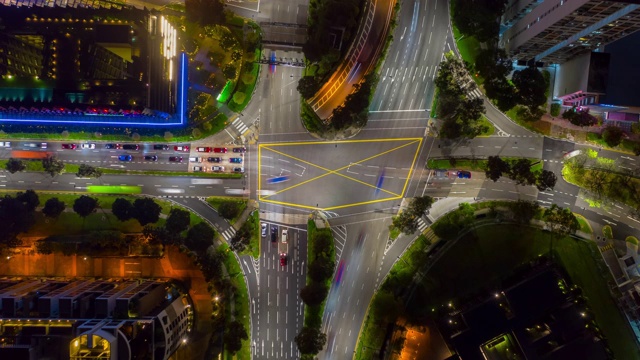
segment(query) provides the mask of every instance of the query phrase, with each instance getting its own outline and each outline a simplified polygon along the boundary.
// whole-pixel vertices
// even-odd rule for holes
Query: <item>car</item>
[[[341,281],[343,276],[344,270],[345,265],[344,260],[341,260],[339,264],[338,268],[336,272],[335,279],[336,284],[339,285]]]
[[[0,147],[11,147],[11,142],[0,142]]]
[[[146,155],[145,157],[144,155],[144,160],[149,161],[158,161],[158,156],[154,155]]]
[[[222,166],[212,166],[211,169],[211,171],[216,172],[220,172],[224,171],[224,167]]]
[[[78,147],[77,146],[76,144],[61,144],[62,149],[74,150]]]
[[[40,143],[38,146],[42,149],[47,149],[48,145],[47,143]]]
[[[276,225],[272,225],[271,228],[271,242],[276,242],[277,240],[277,235],[278,227]]]
[[[96,148],[96,144],[94,143],[84,143],[82,144],[81,145],[81,149],[94,149]]]
[[[171,156],[170,158],[169,156],[169,161],[172,162],[181,162],[183,161],[183,157],[181,156]]]
[[[189,161],[192,162],[198,163],[202,162],[202,158],[200,157],[189,157]]]
[[[244,147],[237,147],[232,149],[232,151],[235,153],[242,153],[246,152],[246,148]]]
[[[206,168],[202,166],[194,166],[193,169],[194,172],[201,172],[206,171]]]
[[[286,266],[287,264],[287,255],[283,253],[284,254],[280,254],[280,266]]]
[[[46,149],[47,147],[47,143],[25,143],[23,146],[30,148],[39,148]]]
[[[122,149],[127,150],[139,150],[140,148],[140,146],[136,144],[124,144],[126,145],[122,145]]]
[[[244,167],[237,167],[233,168],[233,171],[237,173],[244,173]]]
[[[228,149],[227,148],[223,148],[215,147],[217,148],[213,148],[213,152],[216,153],[227,153],[228,151]]]
[[[181,146],[174,146],[174,151],[187,152],[191,151],[190,150],[189,146],[179,145]]]
[[[211,157],[207,158],[208,163],[209,162],[215,163],[219,163],[223,160],[219,157]]]
[[[119,155],[118,158],[119,161],[131,162],[133,159],[132,155],[124,154],[123,155]]]
[[[107,149],[119,149],[119,144],[106,144],[105,147]]]
[[[243,159],[238,157],[233,157],[235,158],[231,158],[228,160],[232,163],[242,163],[243,161]]]
[[[261,235],[263,238],[266,237],[267,233],[267,224],[263,223],[261,225]]]
[[[461,171],[463,170],[457,172],[459,173],[457,174],[458,178],[463,179],[470,179],[471,177],[471,173],[468,171]]]
[[[169,150],[169,145],[158,144],[154,144],[156,145],[153,145],[153,149],[156,150]]]
[[[212,148],[210,147],[198,147],[196,148],[197,152],[207,152],[207,153],[212,151]]]

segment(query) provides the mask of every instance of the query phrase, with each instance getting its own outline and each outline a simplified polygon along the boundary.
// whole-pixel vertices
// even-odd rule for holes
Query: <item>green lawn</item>
[[[252,214],[247,221],[251,222],[253,227],[253,231],[252,236],[250,242],[250,247],[252,251],[251,255],[256,259],[258,259],[260,255],[261,233],[260,224],[259,211],[255,210]]]
[[[457,159],[457,158],[452,161],[451,159],[429,159],[427,163],[427,168],[432,169],[453,169],[477,171],[485,171],[487,162],[485,159]],[[537,159],[530,158],[532,164],[531,168],[532,172],[541,171],[543,164]],[[508,161],[518,159],[506,157],[502,160]]]
[[[638,245],[639,243],[638,239],[634,236],[628,236],[625,240],[625,241],[635,245]]]
[[[589,132],[587,135],[587,140],[609,150],[614,150],[631,154],[635,153],[634,152],[634,148],[637,142],[627,139],[623,139],[620,145],[612,148],[605,142],[601,135],[597,133]]]
[[[579,214],[575,214],[574,212],[574,214],[580,225],[580,229],[579,230],[589,234],[591,234],[593,231],[589,223],[585,217]]]
[[[603,236],[607,239],[613,239],[613,233],[612,229],[610,225],[605,225],[602,229]]]
[[[250,63],[252,64],[250,69],[245,69],[243,66],[243,72],[240,77],[245,74],[251,74],[253,77],[253,82],[249,84],[245,84],[242,80],[238,81],[235,91],[244,93],[245,95],[244,101],[240,104],[236,103],[232,98],[229,102],[228,105],[231,110],[235,112],[241,112],[247,105],[251,99],[253,94],[254,89],[258,78],[259,77],[260,65],[256,63]],[[256,58],[260,57],[259,50],[256,50]]]
[[[480,125],[485,126],[486,126],[487,130],[482,132],[478,137],[486,137],[494,134],[495,130],[495,128],[493,124],[489,121],[485,115],[482,115],[480,121]]]
[[[326,303],[326,299],[318,306],[304,306],[304,326],[310,327],[321,326],[323,312]],[[328,232],[333,239],[333,234],[329,228],[319,229],[316,226],[314,220],[309,220],[307,228],[307,239],[308,243],[307,250],[307,264],[312,263],[316,258],[316,254],[314,250],[314,243],[315,235],[320,232]],[[335,248],[332,246],[329,256],[332,261],[335,262]],[[310,284],[312,281],[307,272],[306,284]],[[327,287],[331,287],[331,277],[326,282]]]

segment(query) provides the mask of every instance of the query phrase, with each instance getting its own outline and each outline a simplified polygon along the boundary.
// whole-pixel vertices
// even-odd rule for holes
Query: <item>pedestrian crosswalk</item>
[[[475,89],[471,91],[467,94],[470,99],[473,99],[482,97],[482,94],[478,88],[476,87]]]
[[[421,232],[422,233],[428,226],[422,218],[418,218],[418,222],[417,220],[419,232]]]
[[[226,230],[222,232],[222,236],[224,237],[226,241],[230,241],[232,239],[236,232],[234,228],[232,227],[231,227]]]
[[[241,118],[236,118],[232,123],[234,127],[238,130],[241,135],[242,135],[249,130],[247,126],[239,119]]]

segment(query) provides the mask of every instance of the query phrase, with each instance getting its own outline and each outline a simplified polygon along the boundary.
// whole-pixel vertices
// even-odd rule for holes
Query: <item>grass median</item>
[[[235,290],[233,293],[233,305],[227,308],[228,312],[227,315],[228,323],[232,317],[243,325],[249,336],[249,340],[243,340],[241,349],[234,355],[230,354],[225,351],[224,358],[229,360],[236,359],[251,359],[251,338],[250,315],[250,306],[247,286],[239,263],[234,254],[225,243],[218,248],[226,255],[224,259],[224,265],[227,271],[229,280],[232,286]]]

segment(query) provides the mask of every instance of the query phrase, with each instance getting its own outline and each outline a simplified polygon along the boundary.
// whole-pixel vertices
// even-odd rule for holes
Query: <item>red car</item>
[[[280,254],[280,266],[286,266],[287,264],[287,255],[283,253],[284,254]]]
[[[206,152],[208,153],[212,151],[212,148],[210,147],[197,147],[197,152]]]
[[[215,153],[227,153],[228,151],[228,149],[226,148],[214,148],[213,151]]]
[[[191,151],[190,150],[189,146],[174,146],[174,151],[187,152]]]
[[[171,156],[170,158],[169,156],[169,161],[172,162],[183,162],[183,157],[181,156]]]
[[[77,145],[75,144],[62,144],[62,149],[64,149],[75,150],[77,147]]]

